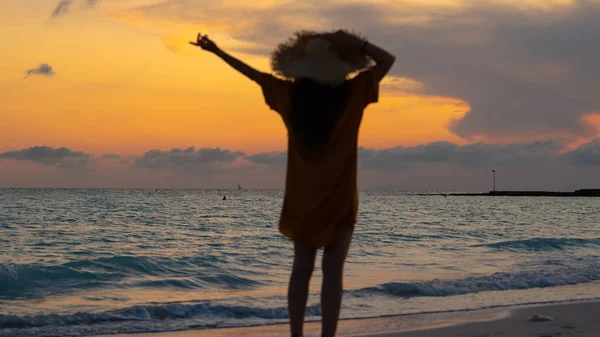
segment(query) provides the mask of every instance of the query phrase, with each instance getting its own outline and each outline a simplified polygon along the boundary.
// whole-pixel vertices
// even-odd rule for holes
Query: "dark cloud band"
[[[46,165],[57,166],[63,168],[81,168],[89,165],[92,156],[93,155],[78,151],[74,151],[66,147],[58,148],[54,148],[46,146],[36,146],[30,148],[0,153],[0,159],[9,159],[21,161],[31,161]]]
[[[586,166],[600,166],[600,137],[569,151],[564,151],[563,142],[550,140],[521,143],[495,144],[485,143],[476,143],[461,145],[443,141],[414,146],[401,146],[383,149],[358,148],[358,158],[361,169],[380,171],[399,171],[420,166],[452,165],[456,167],[469,168],[507,167],[515,169],[531,167]],[[117,160],[122,164],[126,164],[136,168],[169,170],[200,173],[229,168],[237,161],[244,161],[248,164],[260,167],[271,167],[279,169],[286,166],[287,152],[269,152],[246,155],[243,152],[217,148],[204,148],[197,150],[192,146],[184,149],[178,148],[167,150],[151,150],[138,157],[125,157],[118,154],[110,153],[99,156],[100,159]],[[66,147],[56,148],[45,146],[37,146],[30,148],[0,153],[0,159],[7,159],[23,161],[31,161],[46,165],[54,165],[62,167],[79,167],[93,164],[95,156],[81,151],[74,151]],[[253,167],[246,165],[247,170]]]
[[[158,150],[154,149],[147,152],[142,156],[137,158],[134,162],[134,166],[150,169],[169,169],[193,172],[199,172],[207,170],[213,170],[226,164],[230,164],[245,154],[238,151],[223,150],[219,148],[208,148],[200,149],[196,151],[194,147],[190,147],[186,149],[175,148],[169,151]]]

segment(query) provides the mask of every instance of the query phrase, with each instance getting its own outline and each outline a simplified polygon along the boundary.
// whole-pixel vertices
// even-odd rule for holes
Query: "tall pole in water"
[[[493,174],[493,190],[495,193],[496,189],[496,178],[495,180],[496,171],[494,170],[492,170]]]

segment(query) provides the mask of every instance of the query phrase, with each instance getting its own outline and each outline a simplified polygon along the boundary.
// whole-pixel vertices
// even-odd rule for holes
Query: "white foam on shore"
[[[89,336],[102,334],[145,333],[239,327],[266,326],[287,322],[287,311],[284,307],[262,311],[262,317],[258,317],[253,310],[243,307],[232,308],[213,304],[204,303],[185,306],[176,303],[166,306],[139,306],[122,310],[91,315],[85,314],[62,317],[58,315],[43,315],[39,317],[24,317],[30,320],[37,320],[38,326],[17,326],[24,323],[22,317],[2,317],[17,325],[0,329],[0,336],[12,337]],[[452,317],[465,314],[478,315],[491,311],[500,312],[517,306],[556,303],[566,303],[590,298],[590,296],[580,296],[574,300],[575,294],[594,294],[600,299],[600,287],[596,284],[526,290],[496,291],[478,294],[470,294],[444,298],[425,297],[387,301],[380,297],[370,299],[377,308],[377,312],[366,312],[362,315],[356,313],[348,315],[343,312],[353,304],[345,299],[342,315],[344,321],[360,319],[411,317],[411,320],[423,318],[442,316],[444,324],[452,321]],[[309,321],[319,320],[319,307],[313,304],[309,309]],[[403,307],[407,310],[400,312],[396,311],[386,312],[384,308]],[[500,298],[513,298],[513,301],[501,302],[496,301]],[[96,321],[92,324],[83,322],[79,319],[88,320],[92,318]],[[219,315],[206,313],[210,310],[218,311]],[[521,298],[522,302],[514,302],[514,298]],[[383,327],[372,326],[377,330]],[[42,325],[47,323],[54,323],[51,325]],[[550,300],[535,300],[544,298]],[[548,295],[553,293],[555,298]],[[229,317],[225,314],[229,310]],[[190,314],[195,310],[195,315]]]

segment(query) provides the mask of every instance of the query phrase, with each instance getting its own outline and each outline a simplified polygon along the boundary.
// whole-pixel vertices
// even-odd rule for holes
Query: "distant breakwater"
[[[515,196],[538,197],[600,197],[600,189],[581,189],[571,192],[542,191],[490,191],[486,193],[446,193],[418,194],[421,195],[425,195],[429,196],[433,195],[442,196]]]

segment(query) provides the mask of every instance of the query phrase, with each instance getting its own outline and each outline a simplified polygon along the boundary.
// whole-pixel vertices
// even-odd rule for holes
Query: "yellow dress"
[[[318,249],[326,246],[336,238],[342,229],[354,228],[358,209],[357,170],[357,145],[359,128],[364,110],[368,104],[377,102],[379,84],[373,67],[360,73],[350,80],[350,96],[345,110],[336,123],[328,141],[318,159],[302,157],[299,153],[306,153],[304,145],[294,140],[290,119],[292,82],[280,79],[266,73],[262,73],[261,84],[265,101],[270,108],[280,114],[288,130],[288,151],[285,195],[279,225],[280,232],[294,241]]]

